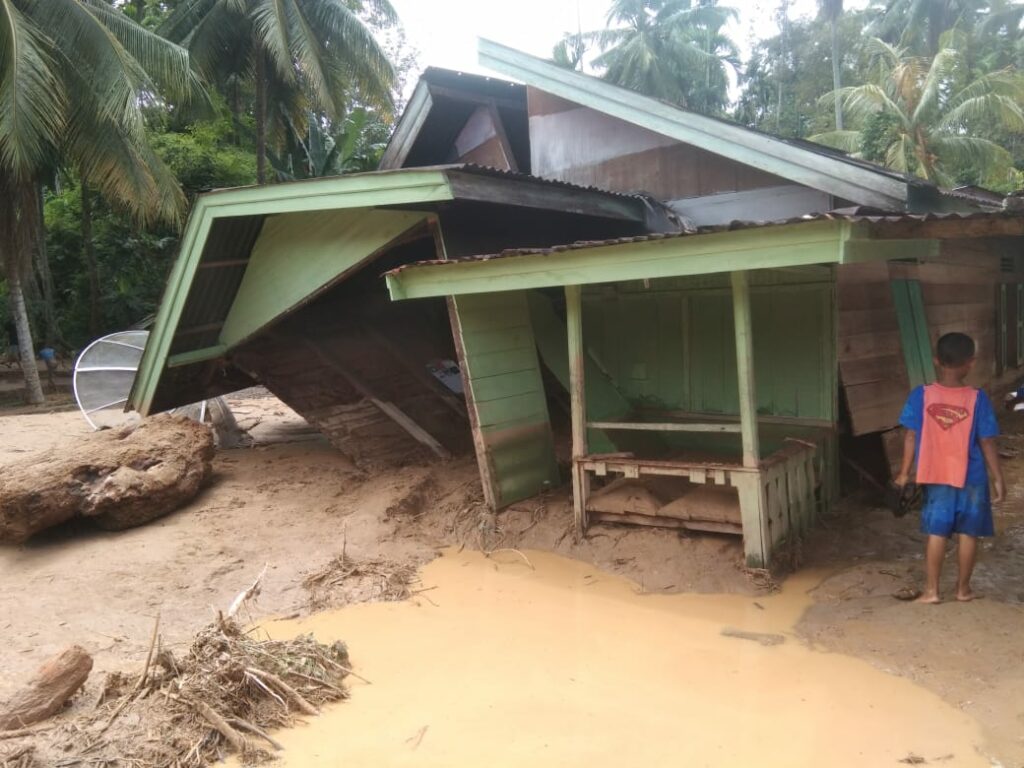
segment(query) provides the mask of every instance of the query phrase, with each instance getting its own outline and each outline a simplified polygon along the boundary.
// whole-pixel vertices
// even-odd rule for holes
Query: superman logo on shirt
[[[933,403],[927,407],[927,412],[934,422],[944,430],[947,431],[969,417],[970,413],[967,409],[960,406],[938,403]]]

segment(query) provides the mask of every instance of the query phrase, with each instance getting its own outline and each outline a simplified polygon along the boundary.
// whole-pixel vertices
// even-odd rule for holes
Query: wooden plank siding
[[[525,292],[498,293],[461,296],[452,299],[454,314],[453,324],[481,472],[487,500],[495,508],[501,508],[560,483],[554,443]]]
[[[1001,374],[998,299],[1003,284],[1008,285],[1007,295],[1016,291],[1014,287],[1024,279],[1019,273],[1001,271],[1001,260],[1022,251],[1024,238],[945,239],[936,255],[922,262],[883,262],[840,265],[837,275],[837,294],[839,317],[839,364],[842,386],[855,436],[894,428],[912,383],[907,367],[896,306],[893,299],[893,281],[911,281],[918,284],[927,322],[927,338],[914,337],[919,348],[933,346],[941,334],[957,331],[972,335],[978,346],[977,363],[969,381],[976,386],[986,386]],[[1005,340],[1007,344],[1007,368],[1019,367],[1023,361],[1014,354],[1017,339],[1008,326]],[[1016,301],[1007,301],[1009,325],[1017,326]],[[920,383],[917,373],[913,383]]]

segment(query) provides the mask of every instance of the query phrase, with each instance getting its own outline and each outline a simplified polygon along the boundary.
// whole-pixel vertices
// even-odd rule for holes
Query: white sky
[[[549,57],[554,46],[566,32],[598,30],[604,27],[609,0],[518,0],[512,3],[493,0],[391,0],[404,24],[410,45],[418,50],[420,67],[433,66],[494,75],[477,65],[476,38],[483,37],[541,57]],[[722,4],[737,8],[741,17],[730,33],[746,56],[752,40],[772,36],[777,30],[773,16],[781,0],[723,0]],[[816,13],[817,0],[790,0],[790,19]],[[847,0],[846,5],[849,9],[865,7],[867,0]]]

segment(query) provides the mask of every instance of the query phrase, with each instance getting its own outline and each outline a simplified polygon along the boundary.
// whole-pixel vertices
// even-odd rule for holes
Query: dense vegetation
[[[42,345],[75,350],[93,337],[138,323],[155,311],[176,248],[179,229],[196,194],[208,189],[374,169],[395,119],[396,101],[414,64],[389,0],[0,0],[0,318],[0,344],[17,344],[30,355]],[[746,62],[729,34],[740,11],[716,0],[610,0],[606,29],[565,36],[553,56],[566,67],[585,67],[614,82],[698,111],[783,135],[813,139],[946,185],[979,184],[1006,192],[1024,186],[1024,85],[1018,72],[1024,64],[1024,0],[876,0],[865,10],[845,10],[843,0],[820,0],[816,18],[792,19],[788,0],[776,0],[779,33],[757,42]],[[43,395],[27,365],[30,401]]]

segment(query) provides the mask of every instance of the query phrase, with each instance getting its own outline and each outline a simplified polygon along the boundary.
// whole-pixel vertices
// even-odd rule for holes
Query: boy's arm
[[[993,487],[993,491],[992,502],[1002,502],[1005,497],[1005,483],[1003,478],[999,456],[995,438],[980,438],[980,445],[986,463]]]
[[[915,454],[916,444],[916,435],[914,430],[906,428],[904,434],[904,441],[901,468],[894,480],[895,485],[902,487],[906,485],[909,481],[910,472],[912,468]]]

